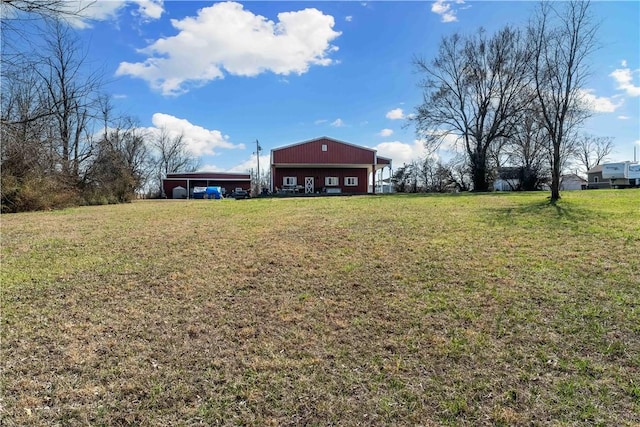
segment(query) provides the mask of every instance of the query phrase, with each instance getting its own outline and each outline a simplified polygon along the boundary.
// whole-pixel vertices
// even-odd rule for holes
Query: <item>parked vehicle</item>
[[[250,197],[250,195],[248,191],[244,190],[235,190],[235,191],[231,193],[231,197],[237,200],[242,199],[249,199]]]

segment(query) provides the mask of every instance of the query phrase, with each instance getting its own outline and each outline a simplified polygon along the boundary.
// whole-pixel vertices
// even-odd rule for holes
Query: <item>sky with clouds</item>
[[[325,136],[377,149],[380,155],[392,158],[396,167],[426,154],[406,120],[422,99],[412,61],[415,57],[433,58],[441,38],[456,31],[471,32],[481,26],[491,32],[506,24],[525,26],[536,4],[532,2],[485,1],[329,2],[217,2],[145,0],[127,1],[74,2],[94,20],[77,20],[72,23],[89,45],[89,58],[103,70],[116,108],[139,119],[142,126],[155,133],[161,128],[176,134],[182,133],[189,149],[200,158],[201,169],[244,172],[255,166],[256,139],[262,148],[261,165],[267,165],[271,148]],[[591,79],[582,92],[595,115],[584,125],[586,133],[614,137],[615,149],[610,160],[633,160],[633,145],[640,145],[640,2],[632,1],[593,2],[593,11],[600,23],[597,53],[592,58]]]

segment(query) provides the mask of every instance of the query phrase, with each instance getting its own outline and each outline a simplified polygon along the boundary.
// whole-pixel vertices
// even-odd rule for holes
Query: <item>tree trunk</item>
[[[560,193],[560,177],[561,173],[560,162],[560,143],[554,143],[552,175],[551,189],[551,193],[550,202],[554,203],[561,198]]]
[[[475,152],[471,157],[472,176],[473,182],[473,192],[484,192],[488,191],[487,175],[486,164],[486,157],[483,153]]]

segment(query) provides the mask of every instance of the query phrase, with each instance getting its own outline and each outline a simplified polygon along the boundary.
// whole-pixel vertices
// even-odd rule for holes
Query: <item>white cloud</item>
[[[255,154],[252,154],[250,157],[241,163],[230,168],[225,172],[230,172],[247,173],[253,169],[254,173],[257,168],[257,159]],[[267,172],[270,165],[270,154],[260,155],[260,174],[262,175]]]
[[[268,71],[279,75],[300,74],[306,73],[311,65],[329,66],[335,62],[328,56],[339,49],[329,43],[342,34],[333,30],[334,18],[311,7],[300,11],[278,13],[278,23],[244,9],[242,4],[232,2],[224,2],[200,9],[197,16],[171,21],[178,34],[174,36],[159,39],[140,51],[149,56],[145,61],[136,63],[121,62],[115,75],[129,75],[147,80],[153,88],[159,90],[165,95],[177,95],[188,91],[190,87],[203,85],[212,80],[224,78],[225,73],[241,76],[255,76]]]
[[[176,137],[182,134],[187,148],[194,156],[209,155],[213,155],[217,154],[219,149],[245,149],[244,144],[234,144],[229,141],[229,137],[223,134],[218,130],[210,130],[191,123],[187,120],[178,118],[167,114],[159,113],[155,113],[152,117],[153,128],[146,129],[153,134],[158,135],[161,129],[165,129],[168,133],[170,137]]]
[[[82,29],[91,27],[91,21],[102,21],[116,18],[119,12],[131,4],[137,5],[138,7],[135,13],[146,21],[154,19],[159,19],[164,12],[163,4],[163,0],[113,0],[105,1],[74,0],[64,2],[65,10],[70,13],[77,13],[79,16],[74,16],[67,19],[72,26]]]
[[[345,19],[346,22],[352,22],[353,18],[352,16],[346,16]]]
[[[624,100],[614,101],[614,99],[605,97],[598,97],[594,94],[594,90],[590,89],[580,90],[582,99],[589,107],[592,111],[602,113],[611,113],[616,111],[624,102]]]
[[[143,16],[150,19],[159,19],[164,11],[163,4],[163,0],[134,0],[134,3],[138,3],[138,13]]]
[[[394,165],[398,166],[425,157],[428,153],[425,148],[424,143],[420,140],[416,140],[411,144],[405,143],[398,141],[382,142],[373,148],[377,150],[377,154],[383,157],[391,158]]]
[[[640,75],[640,70],[633,71],[625,65],[627,65],[626,61],[622,61],[622,65],[624,68],[614,70],[610,75],[617,83],[619,90],[625,91],[628,96],[636,97],[640,95],[640,86],[633,83],[634,78],[634,74]]]
[[[342,119],[338,118],[330,124],[333,127],[344,127],[345,125],[344,121]]]
[[[321,119],[314,121],[314,124],[317,125],[323,124],[328,122],[328,120],[324,119]]]
[[[620,120],[629,120],[630,118],[630,117],[625,115],[621,115],[617,117]]]
[[[225,170],[216,165],[212,164],[207,164],[199,167],[197,171],[200,172],[225,172]]]
[[[455,7],[451,7],[455,4],[464,4],[464,1],[460,0],[452,1],[442,0],[438,0],[432,3],[431,11],[436,14],[440,15],[441,18],[441,22],[445,23],[456,22],[457,20],[457,10]]]
[[[386,118],[394,120],[404,119],[406,117],[405,116],[402,109],[400,108],[396,108],[386,113]]]
[[[389,136],[393,134],[393,130],[392,129],[384,128],[386,129],[382,129],[378,135],[381,136],[385,137]]]

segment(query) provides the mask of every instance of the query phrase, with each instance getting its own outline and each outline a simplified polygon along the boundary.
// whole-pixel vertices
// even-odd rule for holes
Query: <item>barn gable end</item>
[[[370,190],[370,181],[375,179],[375,172],[385,167],[391,167],[391,160],[377,157],[376,150],[352,144],[327,137],[321,137],[315,139],[277,148],[271,151],[271,163],[272,191],[292,193],[336,193],[367,194]],[[375,191],[375,181],[371,191]]]

